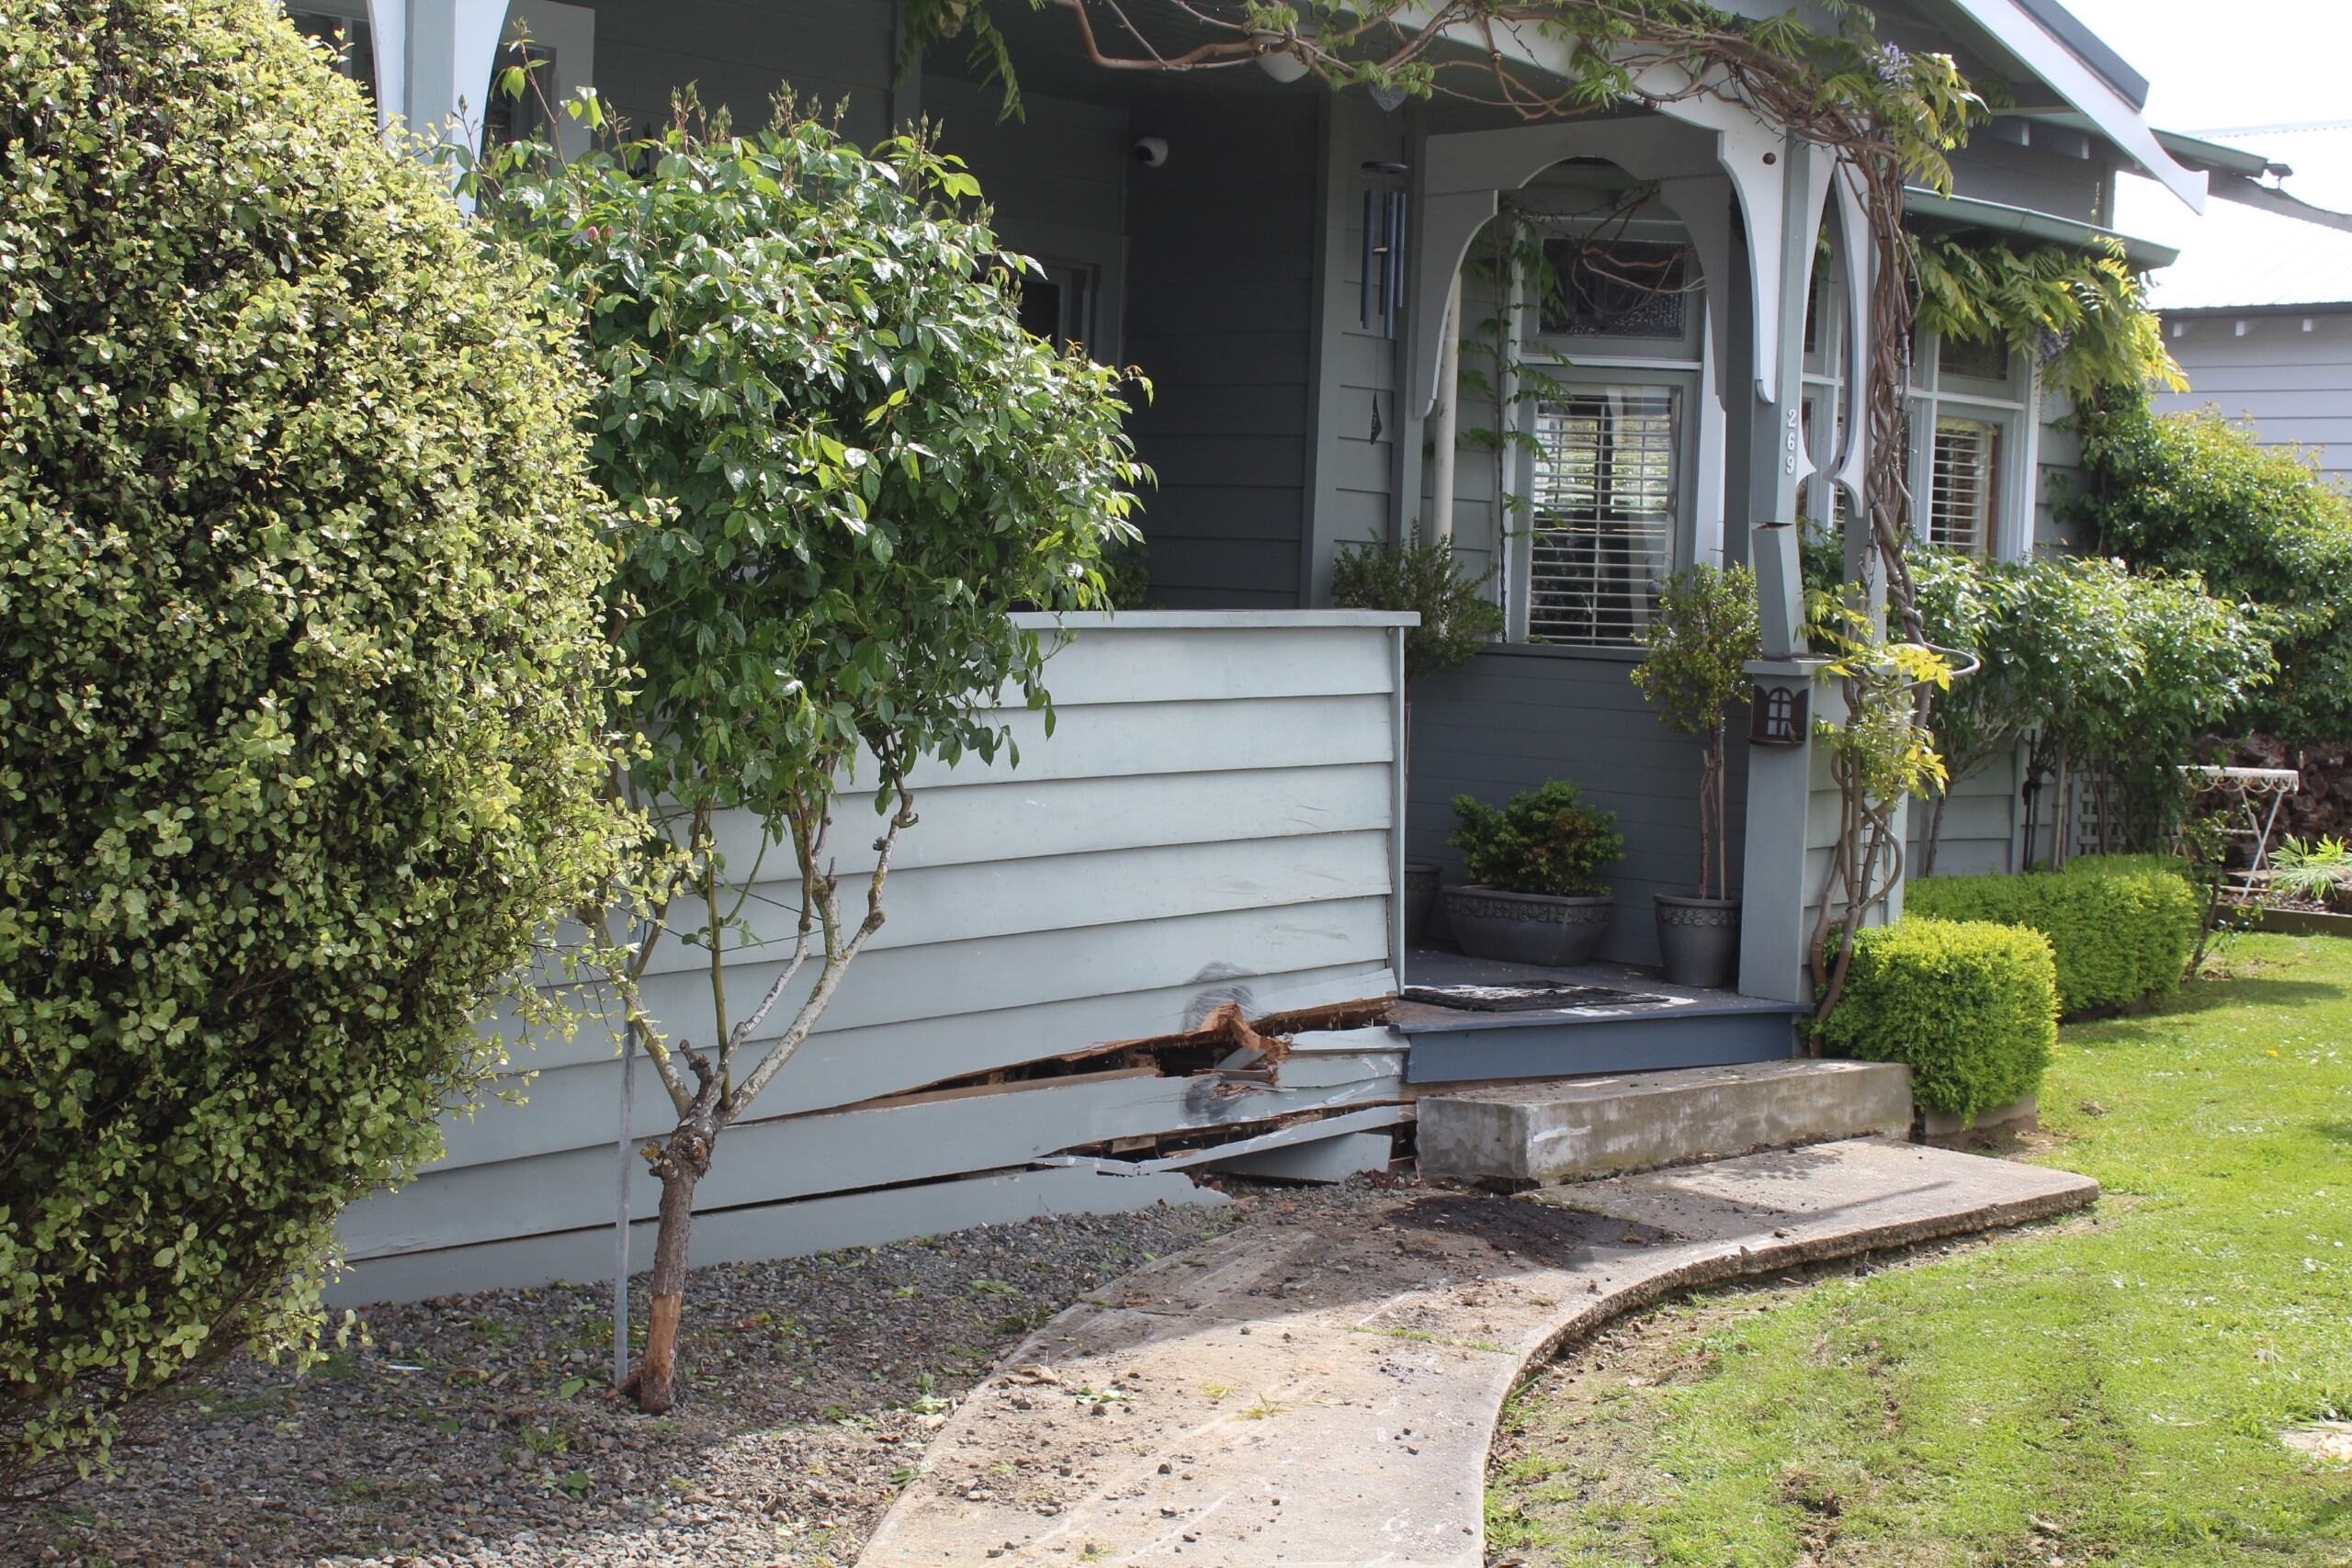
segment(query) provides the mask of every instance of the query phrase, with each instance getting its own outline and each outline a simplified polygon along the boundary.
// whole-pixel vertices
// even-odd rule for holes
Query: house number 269
[[[1791,407],[1784,414],[1786,432],[1784,439],[1784,472],[1793,476],[1797,471],[1800,437],[1800,411]]]

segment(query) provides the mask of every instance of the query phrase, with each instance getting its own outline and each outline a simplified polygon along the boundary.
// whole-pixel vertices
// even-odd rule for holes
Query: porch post
[[[463,144],[477,152],[499,41],[507,9],[506,0],[409,0],[407,7],[402,111],[410,130],[443,142]]]
[[[407,59],[410,7],[407,0],[368,0],[367,9],[374,43],[374,90],[379,130],[389,130],[394,120],[405,117],[407,99]]]
[[[1753,364],[1747,472],[1734,478],[1735,489],[1745,488],[1747,525],[1794,523],[1802,457],[1803,331],[1824,175],[1810,143],[1791,136],[1781,146],[1784,173],[1781,208],[1771,227],[1755,220],[1747,236],[1751,269],[1769,247],[1780,263],[1772,362]],[[1743,868],[1740,989],[1748,995],[1800,1003],[1811,999],[1804,962],[1811,860],[1807,829],[1815,748],[1809,739],[1796,745],[1749,747]],[[1801,627],[1784,630],[1750,673],[1808,687],[1819,661],[1808,659]],[[1776,547],[1775,535],[1748,539],[1751,552]],[[1769,636],[1786,616],[1763,604]],[[1750,331],[1749,356],[1764,334]]]

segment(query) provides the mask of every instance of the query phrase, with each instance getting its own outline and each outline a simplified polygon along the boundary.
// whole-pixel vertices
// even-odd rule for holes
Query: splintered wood
[[[1261,1033],[1249,1023],[1238,1005],[1229,1000],[1217,1005],[1200,1027],[1183,1039],[1186,1043],[1227,1044],[1238,1051],[1254,1054],[1257,1064],[1269,1068],[1277,1066],[1290,1054],[1291,1041],[1287,1035]],[[1216,1065],[1221,1071],[1245,1067],[1253,1064],[1230,1060]]]

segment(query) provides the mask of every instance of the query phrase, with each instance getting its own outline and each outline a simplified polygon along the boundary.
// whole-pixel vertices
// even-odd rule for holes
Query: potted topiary
[[[1514,796],[1499,809],[1464,794],[1452,801],[1459,822],[1449,841],[1464,852],[1468,884],[1442,895],[1447,921],[1464,952],[1477,956],[1557,968],[1588,960],[1606,933],[1614,898],[1598,873],[1622,856],[1624,844],[1613,814],[1584,806],[1576,784],[1556,779]]]
[[[1657,931],[1667,979],[1696,987],[1727,987],[1736,979],[1740,931],[1740,902],[1728,892],[1725,787],[1728,711],[1747,687],[1744,666],[1761,655],[1756,580],[1749,567],[1700,565],[1676,571],[1662,587],[1649,625],[1639,636],[1645,653],[1631,676],[1646,698],[1659,705],[1661,720],[1703,739],[1699,794],[1698,876],[1696,896],[1656,895]]]
[[[1501,632],[1502,611],[1484,595],[1491,571],[1472,577],[1462,566],[1449,544],[1415,541],[1399,547],[1371,539],[1344,547],[1334,564],[1331,601],[1337,607],[1418,612],[1421,623],[1405,632],[1406,727],[1409,737],[1412,684],[1420,675],[1464,663]],[[1419,942],[1439,894],[1440,866],[1435,861],[1409,859],[1405,863],[1406,939]]]

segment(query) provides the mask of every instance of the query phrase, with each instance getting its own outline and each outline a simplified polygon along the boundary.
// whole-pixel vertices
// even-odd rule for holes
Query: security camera
[[[1155,136],[1146,136],[1136,140],[1132,150],[1135,160],[1144,166],[1155,168],[1164,166],[1169,158],[1169,147],[1166,139]]]

